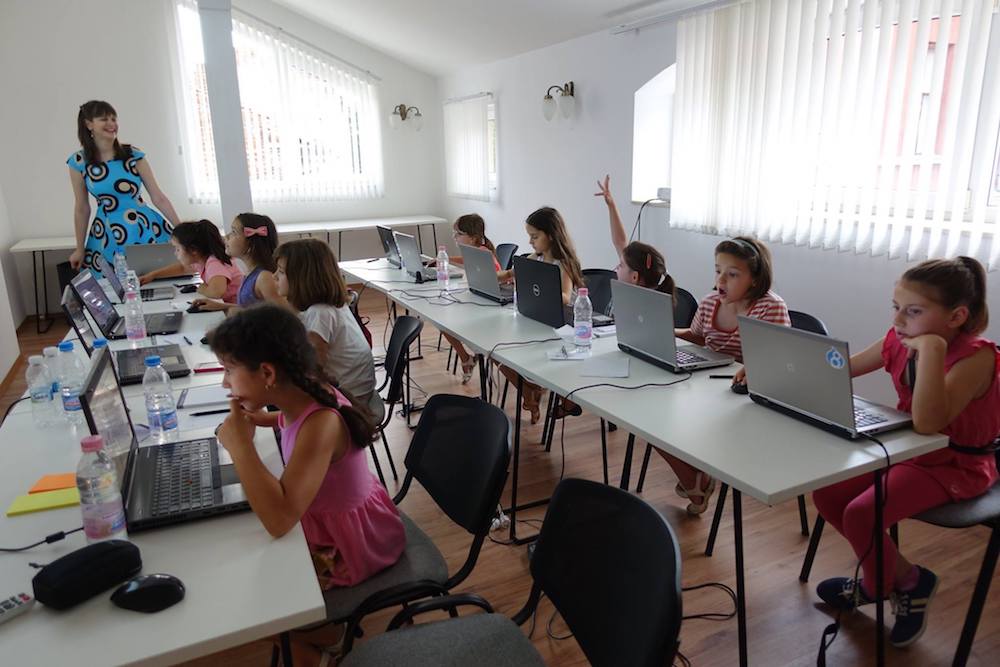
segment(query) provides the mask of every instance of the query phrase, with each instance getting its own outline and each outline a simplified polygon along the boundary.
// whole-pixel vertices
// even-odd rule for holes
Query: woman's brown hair
[[[977,334],[985,330],[988,324],[988,308],[986,298],[986,271],[980,262],[973,258],[965,256],[961,256],[951,259],[938,259],[925,261],[907,270],[902,277],[903,281],[914,283],[930,288],[933,293],[924,295],[948,309],[966,306],[970,314],[960,330],[966,333]]]
[[[90,100],[79,107],[77,122],[77,131],[78,139],[82,148],[86,164],[95,164],[101,162],[100,154],[91,132],[86,125],[86,121],[91,121],[96,118],[107,116],[117,116],[116,111],[110,103],[100,100]],[[132,146],[127,144],[121,145],[116,137],[113,146],[115,160],[126,160],[132,157]]]
[[[463,215],[457,218],[453,226],[454,231],[463,233],[473,239],[476,246],[486,248],[495,254],[496,250],[495,246],[488,238],[485,233],[485,222],[480,215],[474,213]]]
[[[247,255],[256,266],[273,273],[276,267],[274,253],[278,243],[278,235],[275,225],[269,216],[247,212],[236,215],[236,219],[244,229],[252,229],[256,230],[262,228],[266,230],[265,235],[256,234],[245,237],[247,244]]]
[[[208,343],[215,355],[227,357],[253,371],[258,369],[263,362],[275,365],[283,380],[287,380],[322,405],[336,409],[343,418],[355,446],[361,448],[369,445],[377,434],[369,411],[341,389],[348,402],[343,404],[327,386],[336,386],[336,379],[327,376],[318,362],[314,348],[309,342],[306,330],[299,317],[285,308],[266,303],[261,303],[238,311],[208,333]]]
[[[715,249],[715,254],[728,254],[743,260],[747,262],[753,281],[751,286],[747,293],[746,298],[752,301],[763,297],[771,288],[773,280],[773,268],[771,254],[766,245],[761,241],[751,237],[740,236],[720,242]]]
[[[582,275],[581,267],[574,248],[567,231],[565,223],[560,213],[552,207],[542,207],[531,213],[526,220],[526,224],[544,233],[549,237],[551,244],[550,251],[554,259],[559,260],[562,267],[569,275],[573,286],[577,288],[585,286]]]
[[[315,304],[326,304],[339,308],[349,303],[349,295],[336,258],[331,248],[325,243],[317,239],[300,239],[281,244],[275,251],[275,261],[282,260],[286,263],[284,269],[288,285],[288,301],[300,312]]]
[[[629,270],[637,272],[639,285],[670,295],[675,298],[675,281],[667,271],[664,257],[657,249],[650,245],[639,241],[634,241],[625,246],[622,252],[622,258]]]

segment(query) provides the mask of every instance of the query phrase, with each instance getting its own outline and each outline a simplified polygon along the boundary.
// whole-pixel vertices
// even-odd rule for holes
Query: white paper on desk
[[[223,422],[227,417],[229,413],[221,413],[212,415],[196,416],[180,414],[179,419],[179,427],[182,433],[189,431],[203,431],[207,429],[213,429]]]
[[[554,333],[566,342],[572,343],[575,335],[574,327],[570,325],[565,325],[558,328],[553,328]]]
[[[581,377],[624,378],[629,377],[629,357],[624,355],[612,354],[593,357],[585,360],[581,367],[580,372]]]
[[[228,406],[230,393],[229,389],[225,388],[221,385],[213,385],[193,387],[184,390],[177,404],[177,408],[183,408],[192,409],[210,406]]]
[[[199,344],[200,339],[204,336],[204,332],[195,332],[197,333],[177,334],[171,334],[167,335],[161,334],[156,336],[156,343],[159,345],[175,344],[183,348],[193,346]]]
[[[558,349],[548,350],[547,355],[549,360],[560,361],[582,361],[588,359],[591,353],[590,350],[579,349],[571,345],[565,345]]]
[[[611,337],[616,336],[616,325],[609,325],[601,327],[593,327],[593,333],[596,338],[600,338]]]

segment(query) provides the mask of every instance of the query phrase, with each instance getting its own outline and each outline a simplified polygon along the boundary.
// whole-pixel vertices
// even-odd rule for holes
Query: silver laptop
[[[175,294],[175,290],[173,286],[163,286],[165,287],[143,288],[140,289],[140,296],[143,301],[151,301],[172,299]],[[114,270],[104,272],[104,276],[111,287],[120,303],[124,303],[125,293],[125,288]]]
[[[741,316],[739,325],[750,396],[756,402],[839,435],[853,439],[861,436],[909,426],[912,422],[909,414],[854,396],[849,365],[850,354],[847,343],[826,336]]]
[[[419,283],[436,280],[436,272],[434,267],[424,266],[424,259],[419,252],[415,237],[401,232],[393,232],[403,269]],[[457,279],[462,277],[462,273],[449,270],[449,278]]]
[[[504,305],[513,302],[514,291],[512,285],[501,285],[498,279],[493,253],[485,248],[477,248],[466,245],[459,245],[467,278],[469,291],[480,296]]]
[[[400,258],[393,233],[390,228],[382,226],[377,226],[376,228],[387,260],[389,264],[397,268],[401,266]]]
[[[611,284],[618,346],[623,352],[675,373],[725,366],[734,362],[733,357],[694,344],[677,346],[674,331],[673,300],[670,295],[651,289],[612,279]]]
[[[178,262],[174,254],[174,246],[170,243],[159,243],[157,244],[132,244],[124,246],[126,260],[129,268],[137,273],[140,277],[149,272]]]

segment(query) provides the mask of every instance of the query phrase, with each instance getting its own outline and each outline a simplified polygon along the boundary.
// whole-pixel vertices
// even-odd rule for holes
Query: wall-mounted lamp
[[[394,108],[390,118],[390,126],[394,129],[405,123],[406,127],[411,128],[415,131],[420,131],[422,127],[423,121],[422,115],[418,107],[412,106],[408,107],[404,104],[399,104]]]
[[[569,118],[573,113],[575,109],[574,83],[570,81],[561,86],[555,85],[549,87],[543,99],[543,113],[546,120],[550,122],[555,116],[557,104],[563,118]],[[551,94],[554,89],[559,91],[558,104]]]

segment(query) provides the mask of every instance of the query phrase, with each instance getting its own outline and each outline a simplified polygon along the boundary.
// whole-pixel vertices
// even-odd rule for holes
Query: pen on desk
[[[182,335],[182,337],[189,346],[194,344],[192,342],[186,335]]]
[[[219,414],[225,414],[230,412],[229,408],[223,409],[195,412],[191,413],[190,416],[194,417],[207,416]]]
[[[733,379],[735,375],[725,374],[712,374],[708,375],[709,379]]]

